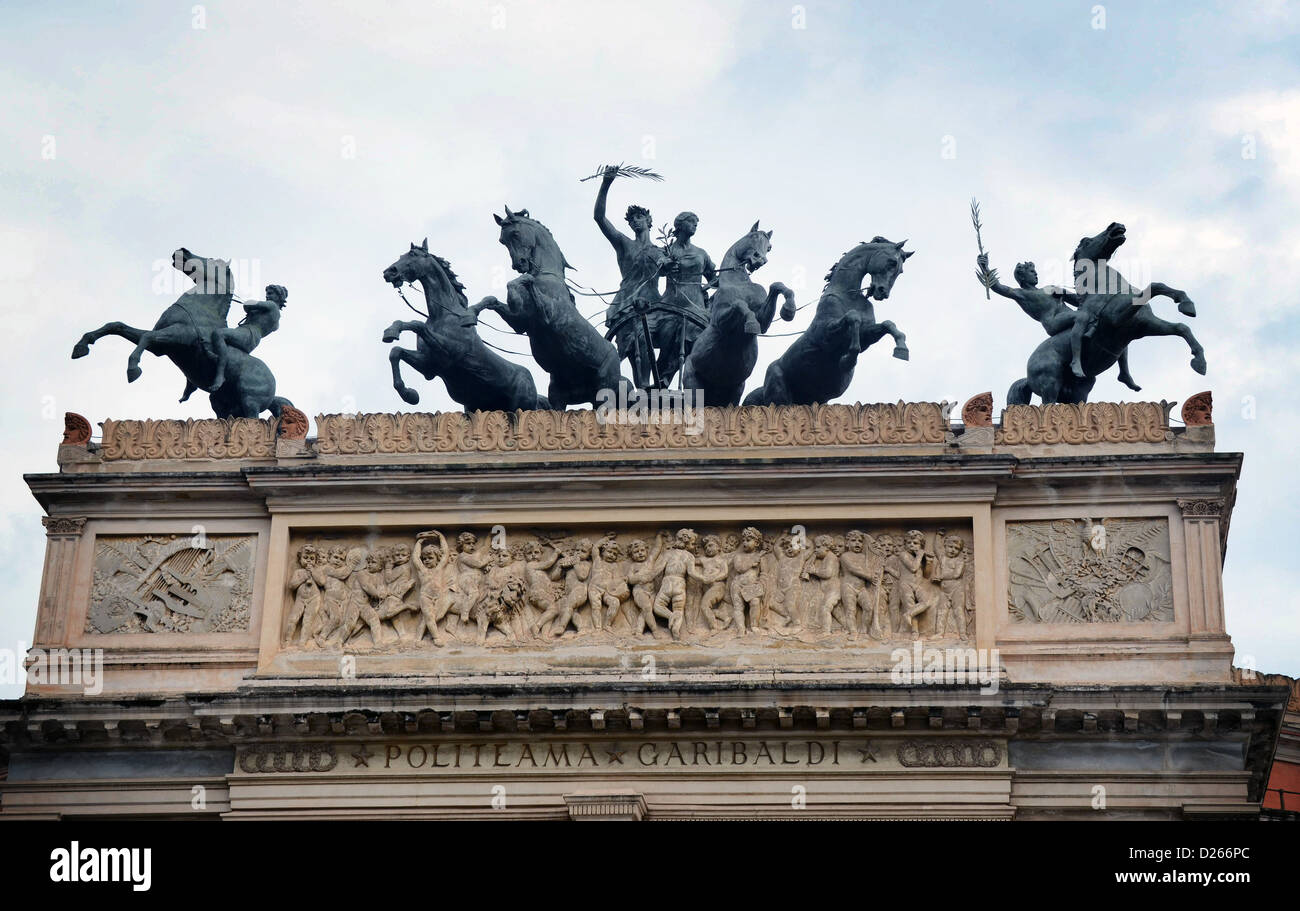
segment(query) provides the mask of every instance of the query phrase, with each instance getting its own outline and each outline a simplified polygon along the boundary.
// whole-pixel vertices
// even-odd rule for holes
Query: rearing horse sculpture
[[[905,241],[894,243],[878,236],[851,249],[830,270],[813,319],[807,330],[768,368],[763,385],[746,396],[744,405],[828,403],[844,393],[852,379],[859,354],[887,334],[895,340],[894,356],[907,361],[906,336],[890,321],[876,322],[871,299],[882,300],[888,298],[897,277],[903,270],[903,262],[916,251],[903,251]],[[870,274],[871,284],[865,294],[861,287],[863,277]]]
[[[1203,348],[1186,324],[1166,321],[1157,316],[1146,301],[1157,295],[1176,300],[1180,312],[1195,317],[1195,306],[1185,292],[1155,281],[1138,292],[1109,263],[1109,258],[1126,240],[1124,225],[1113,223],[1098,234],[1081,239],[1073,255],[1076,291],[1084,296],[1080,309],[1091,311],[1097,324],[1083,340],[1081,361],[1084,377],[1076,376],[1071,367],[1071,345],[1068,331],[1060,333],[1042,342],[1028,359],[1027,376],[1013,383],[1007,395],[1008,404],[1029,404],[1032,394],[1038,394],[1044,403],[1084,403],[1098,376],[1111,367],[1134,339],[1155,336],[1179,335],[1188,344],[1192,354],[1191,367],[1202,375],[1207,369]]]
[[[512,268],[521,275],[508,283],[505,304],[492,295],[470,308],[471,319],[485,309],[497,311],[514,331],[527,334],[534,359],[551,376],[546,398],[553,409],[562,410],[573,404],[588,402],[597,406],[601,390],[617,390],[626,380],[620,376],[618,351],[578,312],[564,277],[564,269],[570,268],[549,230],[522,210],[514,213],[506,207],[506,216],[493,215],[501,230],[500,241],[510,252]]]
[[[152,330],[142,330],[120,322],[111,322],[81,337],[71,353],[74,359],[87,356],[91,345],[106,335],[118,335],[136,344],[128,360],[127,377],[131,383],[141,376],[140,358],[145,351],[169,358],[184,374],[187,382],[181,401],[185,402],[196,389],[211,389],[210,403],[217,417],[257,417],[267,409],[278,418],[284,406],[292,404],[286,398],[275,396],[275,380],[265,363],[245,351],[234,349],[230,350],[225,380],[219,388],[212,388],[218,369],[217,359],[211,350],[210,340],[214,330],[225,329],[234,289],[233,278],[228,261],[198,256],[183,247],[173,253],[173,267],[187,275],[195,284],[166,309]]]
[[[463,287],[447,261],[428,251],[427,237],[419,247],[411,243],[409,251],[384,270],[382,278],[400,291],[403,284],[418,282],[423,291],[427,312],[426,321],[396,321],[384,331],[383,341],[395,342],[403,330],[416,334],[416,350],[394,347],[389,353],[395,389],[407,404],[419,404],[419,393],[402,382],[399,365],[404,361],[429,380],[441,376],[451,398],[467,410],[504,411],[548,409],[550,404],[538,396],[532,375],[524,366],[510,362],[489,349],[473,328],[464,325],[471,317]]]
[[[776,298],[784,297],[781,318],[789,322],[795,315],[794,293],[785,285],[777,281],[766,290],[748,277],[766,263],[772,232],[759,230],[759,223],[755,222],[749,232],[729,248],[718,271],[718,289],[709,302],[709,322],[696,340],[683,368],[683,389],[701,389],[706,406],[734,406],[740,403],[745,383],[754,369],[758,354],[757,336],[768,331],[776,313]]]

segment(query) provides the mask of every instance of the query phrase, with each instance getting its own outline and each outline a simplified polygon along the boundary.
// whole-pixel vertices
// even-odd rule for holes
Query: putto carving
[[[702,409],[702,422],[604,423],[594,411],[550,411],[390,414],[338,414],[317,416],[317,450],[323,455],[600,450],[598,451],[719,448],[942,444],[949,425],[940,403],[898,403],[894,404],[783,406]]]
[[[109,460],[275,458],[275,421],[244,418],[226,419],[146,420],[103,421],[102,459]]]
[[[282,642],[285,648],[336,651],[356,648],[386,651],[449,646],[538,648],[573,638],[630,643],[677,642],[720,644],[744,636],[762,636],[793,644],[864,639],[882,643],[919,638],[963,641],[973,635],[970,533],[900,528],[808,530],[802,526],[764,531],[752,526],[737,530],[680,528],[597,534],[495,533],[485,542],[473,531],[426,530],[410,536],[322,536],[298,544],[289,576]]]
[[[1173,439],[1168,424],[1169,402],[1098,403],[1031,405],[1010,405],[1004,410],[1001,424],[996,433],[995,442],[1000,445],[1034,444],[1159,443]]]
[[[1189,397],[1184,403],[1181,412],[1182,420],[1186,426],[1204,426],[1213,424],[1212,411],[1212,395],[1210,391],[1205,391]]]
[[[993,399],[991,391],[972,396],[964,405],[962,409],[962,418],[964,426],[968,428],[977,427],[991,427],[993,423],[992,419]]]
[[[65,412],[65,429],[62,445],[84,446],[89,443],[92,435],[92,429],[88,420],[82,415],[71,412]]]
[[[251,535],[207,535],[201,533],[190,535],[97,536],[92,588],[85,629],[86,633],[195,633],[240,632],[249,630],[256,537]]]
[[[45,516],[41,518],[48,537],[81,536],[87,519],[82,517]]]
[[[1080,520],[1058,520],[1007,523],[1008,595],[1010,615],[1018,623],[1171,622],[1174,614],[1168,521],[1164,519]]]

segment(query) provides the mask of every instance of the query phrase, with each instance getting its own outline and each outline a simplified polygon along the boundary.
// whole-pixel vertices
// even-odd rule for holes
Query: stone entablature
[[[1105,403],[1007,407],[999,424],[992,423],[983,398],[977,396],[962,410],[966,423],[953,423],[950,402],[716,408],[626,414],[614,421],[593,410],[448,413],[329,414],[316,416],[317,436],[305,439],[309,422],[296,408],[281,419],[104,420],[99,444],[84,436],[68,437],[59,452],[62,471],[149,470],[149,464],[180,463],[212,465],[261,464],[309,458],[324,462],[365,459],[422,461],[453,456],[563,459],[630,458],[663,453],[678,457],[716,458],[763,452],[775,456],[863,452],[1030,451],[1213,451],[1213,424],[1170,427],[1171,402]]]

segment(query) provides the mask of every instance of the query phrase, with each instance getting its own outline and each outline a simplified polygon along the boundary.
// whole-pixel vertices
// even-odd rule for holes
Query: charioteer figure
[[[286,306],[287,290],[280,285],[268,285],[265,290],[267,300],[244,303],[245,316],[236,327],[214,329],[207,340],[207,347],[216,361],[216,370],[212,383],[204,389],[211,394],[224,386],[230,356],[230,347],[248,354],[259,344],[262,338],[278,329],[282,309]],[[187,386],[183,402],[194,389]]]
[[[661,268],[666,261],[662,249],[650,240],[651,216],[649,210],[638,205],[629,205],[625,217],[633,232],[631,237],[618,230],[605,215],[609,187],[617,175],[618,166],[606,166],[592,216],[615,251],[621,275],[620,286],[607,310],[606,324],[612,326],[630,310],[640,311],[641,316],[626,321],[618,330],[615,337],[619,358],[628,360],[632,370],[634,384],[641,389],[651,389],[655,384],[652,362],[654,354],[651,344],[652,331],[659,314],[649,311],[650,307],[660,302],[658,283]]]
[[[688,211],[679,214],[674,221],[673,240],[666,248],[668,262],[662,269],[667,278],[663,299],[668,304],[694,312],[702,320],[699,324],[670,312],[662,312],[652,324],[655,345],[659,348],[657,366],[660,379],[666,386],[681,367],[708,319],[707,288],[716,285],[718,277],[717,268],[708,253],[691,241],[698,228],[698,215]]]
[[[1080,361],[1083,339],[1091,337],[1099,319],[1096,312],[1098,296],[1077,294],[1053,287],[1040,288],[1034,262],[1023,262],[1016,265],[1013,275],[1019,287],[1012,288],[1000,282],[991,285],[990,290],[1016,302],[1024,312],[1040,323],[1051,337],[1069,332],[1072,356],[1072,372],[1081,378],[1085,375]],[[1118,354],[1119,381],[1135,391],[1141,391],[1129,372],[1127,346]],[[987,274],[989,267],[988,254],[980,254],[977,258],[978,269]]]

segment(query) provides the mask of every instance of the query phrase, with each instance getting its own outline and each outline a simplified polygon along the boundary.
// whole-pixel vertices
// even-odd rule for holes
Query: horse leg
[[[387,343],[391,343],[398,340],[401,332],[406,331],[410,331],[418,334],[424,324],[411,321],[406,321],[396,320],[383,333],[382,340]]]
[[[1159,282],[1153,282],[1142,291],[1140,296],[1144,301],[1148,301],[1155,296],[1162,296],[1167,297],[1175,301],[1179,312],[1190,317],[1196,317],[1195,305],[1185,292]]]
[[[1198,373],[1204,375],[1207,370],[1207,365],[1202,347],[1189,326],[1183,323],[1173,323],[1157,317],[1147,304],[1134,320],[1134,326],[1143,330],[1141,336],[1157,336],[1178,335],[1188,344],[1192,354],[1191,367]]]
[[[124,338],[133,343],[137,343],[145,330],[137,329],[124,323],[115,321],[106,324],[94,331],[85,333],[74,347],[72,355],[73,360],[89,355],[89,346],[108,334],[116,335]]]
[[[394,387],[404,401],[412,405],[418,404],[420,400],[419,392],[407,387],[401,376],[400,369],[400,363],[404,361],[415,369],[420,370],[415,360],[416,352],[400,347],[396,347],[389,350],[389,358],[392,371]]]
[[[189,326],[172,325],[159,329],[141,332],[135,348],[128,359],[127,377],[129,382],[134,382],[142,373],[139,363],[142,355],[146,350],[155,353],[154,346],[171,344],[176,345],[184,345],[187,340],[186,335],[194,332]]]
[[[909,360],[909,350],[906,343],[906,335],[900,331],[892,321],[887,320],[876,324],[879,326],[895,340],[895,348],[893,352],[893,356],[898,359],[905,360]]]

